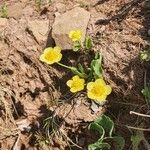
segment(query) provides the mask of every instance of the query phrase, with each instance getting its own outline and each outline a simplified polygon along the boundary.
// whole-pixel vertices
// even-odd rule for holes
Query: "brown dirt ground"
[[[150,38],[148,34],[150,27],[150,0],[100,0],[97,3],[91,0],[62,0],[60,1],[54,0],[48,4],[46,0],[44,0],[39,11],[34,1],[24,0],[7,0],[6,3],[9,9],[7,21],[6,25],[0,29],[0,118],[0,149],[5,150],[9,149],[18,150],[31,149],[35,150],[38,149],[42,150],[51,149],[57,150],[69,149],[68,145],[72,145],[73,149],[87,149],[87,145],[93,142],[95,136],[87,130],[87,125],[99,115],[105,111],[114,120],[116,127],[116,132],[124,137],[126,141],[126,149],[132,149],[130,137],[134,132],[134,130],[129,130],[126,125],[136,127],[149,128],[150,120],[129,114],[130,110],[146,114],[149,114],[149,108],[146,104],[141,92],[144,86],[144,79],[149,86],[150,82],[150,78],[149,65],[140,62],[139,55],[142,50],[150,46]],[[66,80],[70,74],[64,70],[56,66],[47,66],[39,61],[39,57],[43,50],[48,44],[48,39],[39,43],[33,35],[29,31],[27,25],[28,20],[49,20],[49,32],[54,21],[56,12],[61,12],[57,6],[58,3],[64,3],[66,11],[76,6],[82,7],[91,12],[91,18],[88,27],[87,33],[93,38],[94,50],[102,52],[103,58],[103,65],[105,78],[107,82],[111,84],[113,88],[113,92],[108,99],[107,107],[102,107],[97,114],[92,114],[90,108],[91,102],[87,100],[84,94],[76,95],[71,95],[65,85]],[[53,115],[58,125],[56,125],[56,134],[52,135],[52,139],[49,146],[45,145],[43,140],[46,135],[43,126],[43,120]],[[64,52],[65,59],[71,63],[78,58],[77,54],[69,52]],[[17,128],[25,124],[26,131],[21,131]],[[147,132],[144,132],[146,139],[150,142]],[[1,6],[5,1],[0,1]],[[140,149],[144,149],[142,143]],[[145,79],[144,74],[147,73]]]

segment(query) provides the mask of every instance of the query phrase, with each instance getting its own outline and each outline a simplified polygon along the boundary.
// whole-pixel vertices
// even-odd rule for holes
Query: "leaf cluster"
[[[150,61],[150,48],[146,50],[144,50],[143,53],[142,51],[140,56],[142,61]]]
[[[92,39],[88,36],[87,38],[86,36],[83,46],[81,42],[82,41],[75,41],[73,44],[73,50],[75,51],[79,51],[80,49],[89,50],[92,48]]]
[[[115,135],[114,132],[114,123],[108,116],[104,115],[102,115],[89,125],[89,129],[92,130],[94,130],[98,132],[99,134],[99,139],[93,144],[88,145],[88,150],[108,150],[112,149],[111,146],[112,145],[114,144],[109,145],[111,144],[109,143],[114,143],[118,150],[123,150],[125,143],[125,141],[123,137]]]
[[[88,79],[86,80],[88,81],[92,81],[94,79],[102,78],[102,70],[103,72],[102,67],[102,55],[100,53],[96,53],[95,56],[95,58],[91,61],[90,66],[89,68],[84,68],[82,64],[79,63],[77,67],[72,67],[72,72],[77,75],[78,75],[82,78]]]

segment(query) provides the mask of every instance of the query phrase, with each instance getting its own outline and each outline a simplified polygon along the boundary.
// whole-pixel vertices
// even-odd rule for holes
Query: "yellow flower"
[[[102,79],[98,79],[94,82],[89,82],[87,85],[87,94],[89,98],[94,100],[101,101],[105,101],[107,97],[107,95],[109,95],[111,93],[112,89],[110,86],[111,85],[106,85],[105,81]]]
[[[70,91],[73,93],[80,91],[84,89],[84,86],[85,80],[80,78],[78,75],[75,76],[71,79],[73,80],[68,80],[67,82],[67,86],[71,87],[70,88]]]
[[[69,36],[70,39],[75,42],[76,41],[80,41],[80,40],[82,36],[82,31],[80,30],[72,30],[74,31],[70,31]]]
[[[61,51],[60,47],[53,47],[55,48],[50,47],[48,48],[46,48],[43,53],[40,57],[40,59],[43,63],[44,62],[48,64],[52,64],[60,61],[62,57]]]

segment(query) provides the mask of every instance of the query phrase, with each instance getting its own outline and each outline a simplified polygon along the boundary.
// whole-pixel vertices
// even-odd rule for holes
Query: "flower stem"
[[[61,63],[57,62],[57,64],[72,71],[73,73],[78,75],[82,78],[87,78],[87,75],[82,73],[77,70],[77,68],[65,65]]]
[[[72,67],[64,65],[64,64],[57,62],[57,64],[65,68],[72,70]]]

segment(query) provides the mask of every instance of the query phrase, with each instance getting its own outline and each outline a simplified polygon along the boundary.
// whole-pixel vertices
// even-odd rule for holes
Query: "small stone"
[[[56,17],[53,25],[52,32],[52,36],[55,41],[56,45],[61,47],[63,49],[72,49],[72,42],[69,38],[68,35],[71,30],[80,29],[83,33],[83,35],[81,41],[83,42],[85,40],[85,36],[87,27],[90,17],[90,13],[82,8],[78,7],[75,8],[63,14]]]
[[[28,22],[28,26],[27,28],[31,33],[39,44],[44,43],[42,42],[46,42],[49,31],[49,20],[32,20],[34,21],[30,21]]]
[[[20,119],[22,120],[18,120],[16,123],[18,127],[20,130],[21,131],[25,131],[29,132],[31,129],[32,128],[28,125],[30,125],[30,121],[26,119]]]
[[[94,101],[92,101],[91,108],[94,113],[97,113],[99,111],[101,111],[99,110],[103,107],[101,107],[102,103],[101,105],[97,103]]]

